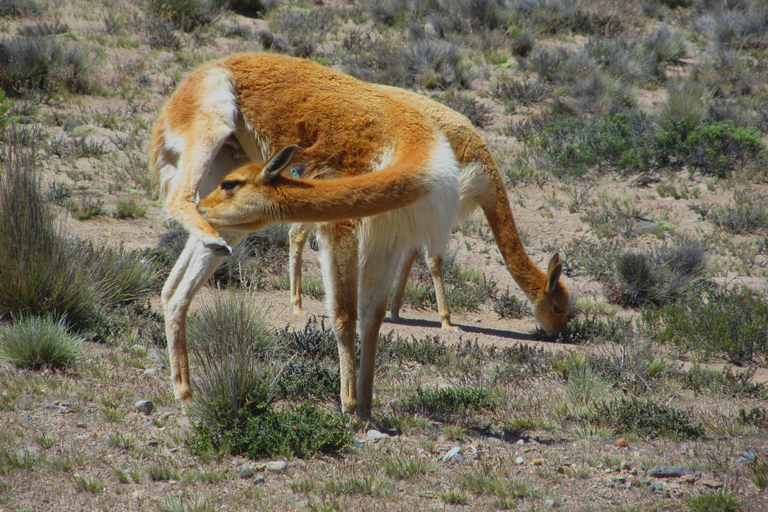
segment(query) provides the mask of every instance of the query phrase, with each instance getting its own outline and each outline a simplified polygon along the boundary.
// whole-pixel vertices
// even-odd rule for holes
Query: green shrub
[[[692,292],[675,302],[656,309],[647,309],[642,312],[643,319],[655,341],[671,342],[684,350],[694,351],[703,360],[716,356],[721,356],[736,364],[741,364],[751,359],[755,353],[765,353],[768,342],[768,304],[764,296],[746,288],[734,288]]]
[[[527,107],[537,103],[542,100],[546,91],[546,87],[540,81],[532,81],[527,78],[521,81],[511,80],[497,83],[494,89],[491,90],[491,96],[495,99],[503,104],[507,113],[514,114],[518,104]]]
[[[51,318],[27,317],[19,320],[12,324],[0,329],[0,357],[14,366],[20,368],[35,370],[46,368],[57,370],[65,370],[75,365],[82,358],[82,339],[68,332],[63,318],[56,323]]]
[[[45,92],[52,92],[62,89],[79,93],[90,93],[93,89],[89,64],[90,60],[83,49],[78,46],[66,48],[56,40],[48,37],[38,37],[28,38],[18,36],[0,41],[0,87],[8,94],[19,94],[28,90],[37,90]]]
[[[313,399],[317,401],[339,401],[340,377],[338,364],[331,363],[314,360],[304,360],[296,358],[289,361],[283,369],[279,383],[281,396],[287,400],[300,400]]]
[[[326,412],[309,403],[305,403],[297,407],[279,411],[270,408],[255,414],[245,409],[239,411],[236,418],[225,426],[217,425],[212,428],[202,423],[195,424],[192,436],[188,443],[194,451],[202,451],[211,447],[222,450],[233,455],[244,455],[254,459],[266,457],[289,457],[294,456],[304,458],[319,452],[332,454],[341,452],[351,444],[353,436],[351,431],[346,428],[347,416]]]
[[[493,409],[495,405],[492,394],[488,389],[463,387],[453,388],[448,387],[429,389],[419,387],[415,393],[404,398],[397,404],[397,408],[404,413],[413,414],[422,414],[438,421],[449,422],[472,413]]]
[[[122,199],[118,201],[117,209],[114,213],[114,217],[118,219],[131,219],[145,216],[148,208],[144,206],[139,205],[135,198],[132,196],[127,199]]]
[[[421,339],[412,338],[411,340],[397,336],[392,331],[386,336],[380,336],[377,352],[377,365],[390,364],[401,365],[405,362],[417,362],[423,365],[434,365],[438,367],[445,367],[453,360],[455,352],[437,337],[427,336]]]
[[[199,368],[192,410],[202,426],[216,434],[219,429],[226,429],[240,418],[240,413],[259,414],[267,410],[278,394],[280,377],[283,369],[284,348],[278,337],[271,331],[255,298],[251,295],[228,292],[217,294],[198,311],[189,317],[187,332],[190,352],[194,362]]]
[[[518,298],[509,292],[509,287],[505,292],[492,298],[493,309],[500,318],[514,318],[518,319],[530,314],[530,307],[526,301]]]
[[[684,500],[686,509],[691,512],[740,512],[743,508],[743,502],[731,492],[725,491],[711,494],[707,493],[703,494],[697,494],[689,496]]]
[[[613,428],[616,433],[631,433],[651,437],[676,437],[694,439],[704,436],[704,428],[699,424],[691,423],[689,414],[650,399],[643,402],[635,398],[628,399],[624,398],[610,402],[604,402],[595,406],[591,419],[592,422]]]
[[[289,332],[287,327],[279,332],[278,335],[286,346],[288,351],[292,354],[305,359],[317,359],[336,360],[338,352],[336,340],[332,329],[326,327],[322,318],[318,324],[317,317],[311,316],[307,321],[303,330],[299,331],[293,330]]]

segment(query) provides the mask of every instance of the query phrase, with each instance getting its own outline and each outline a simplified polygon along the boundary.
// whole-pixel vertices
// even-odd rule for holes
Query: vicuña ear
[[[289,164],[299,147],[295,145],[291,145],[284,148],[277,153],[265,166],[259,178],[259,185],[267,185],[272,183],[279,175],[285,167]]]
[[[562,265],[560,262],[558,253],[556,253],[551,259],[548,266],[548,279],[547,292],[550,293],[554,292],[555,287],[561,276],[562,272]]]

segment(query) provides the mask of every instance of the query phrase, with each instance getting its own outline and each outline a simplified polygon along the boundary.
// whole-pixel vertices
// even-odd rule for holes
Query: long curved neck
[[[547,277],[545,273],[539,269],[529,256],[519,235],[505,190],[502,185],[500,176],[496,173],[497,179],[491,179],[490,190],[493,199],[480,203],[495,237],[496,242],[511,275],[529,299],[533,300],[540,296],[541,292],[546,289]]]
[[[403,173],[393,167],[385,170],[356,177],[327,180],[309,180],[303,181],[280,177],[275,184],[274,192],[275,222],[326,222],[364,217],[408,206],[429,192],[426,176],[410,173]]]

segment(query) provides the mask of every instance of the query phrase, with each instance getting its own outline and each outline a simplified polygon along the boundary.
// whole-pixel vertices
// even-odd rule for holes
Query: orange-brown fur
[[[166,210],[193,234],[168,279],[162,293],[175,397],[187,401],[191,396],[186,345],[186,316],[192,297],[228,251],[247,232],[274,222],[321,222],[319,230],[326,260],[324,278],[339,349],[343,410],[370,416],[376,343],[383,314],[381,289],[391,287],[393,252],[425,228],[435,230],[438,245],[446,243],[451,228],[443,220],[458,202],[458,167],[453,154],[439,132],[415,109],[368,84],[304,60],[266,54],[239,54],[205,65],[190,74],[161,111],[151,144],[151,162],[166,200]],[[291,159],[306,165],[305,176],[334,175],[339,179],[304,181],[279,176]],[[355,388],[354,333],[359,310],[362,344],[360,378]],[[438,220],[433,229],[417,212]],[[198,196],[205,196],[198,211],[195,207]],[[371,220],[347,221],[372,215]],[[398,208],[405,213],[382,213]],[[362,292],[356,300],[358,282]]]
[[[375,86],[380,90],[417,109],[437,126],[447,137],[459,163],[466,168],[477,165],[477,169],[471,172],[473,176],[462,176],[461,201],[465,216],[475,204],[482,208],[494,234],[496,242],[513,277],[531,301],[534,314],[547,333],[553,334],[564,329],[567,323],[570,298],[566,287],[560,280],[562,269],[557,253],[553,256],[545,274],[535,265],[526,252],[517,230],[501,175],[485,144],[468,119],[447,107],[420,95],[394,87]],[[307,227],[292,229],[291,244],[300,246],[298,250],[292,247],[292,301],[297,312],[301,312],[300,289],[300,250],[303,244],[297,237],[306,237]],[[439,311],[444,329],[451,329],[450,314],[443,287],[439,256],[430,260],[437,295]],[[394,296],[391,310],[393,319],[397,318],[405,282],[416,254],[412,253],[404,259],[400,282]],[[473,180],[479,184],[475,186],[463,186]],[[481,173],[483,179],[476,179]]]

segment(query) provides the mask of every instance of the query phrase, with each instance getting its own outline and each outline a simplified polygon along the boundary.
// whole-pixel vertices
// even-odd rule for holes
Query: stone
[[[684,483],[691,484],[695,483],[696,479],[696,475],[688,474],[690,475],[685,475],[679,480]]]
[[[275,473],[280,473],[286,470],[287,466],[287,461],[270,461],[265,466],[266,470]]]
[[[42,406],[43,409],[53,409],[58,408],[58,405],[55,403],[44,403]]]
[[[360,448],[364,446],[365,444],[365,440],[354,439],[353,442],[356,447]]]
[[[544,461],[540,458],[535,458],[531,460],[529,464],[532,466],[542,466]]]
[[[632,469],[632,465],[628,462],[626,461],[622,461],[620,465],[620,470],[628,471]]]
[[[658,227],[658,223],[650,221],[641,220],[636,222],[634,226],[634,233],[639,236],[646,234],[653,233]]]
[[[670,466],[655,466],[648,472],[648,476],[658,478],[676,478],[681,477],[692,472],[691,468],[686,467]]]
[[[674,482],[670,482],[669,484],[668,482],[668,488],[671,489],[680,489],[681,487],[682,486],[678,483]]]
[[[461,449],[459,446],[455,446],[449,450],[443,457],[442,460],[445,461],[449,461],[453,458],[459,455]]]
[[[148,415],[152,413],[154,409],[154,405],[152,401],[148,400],[140,400],[136,402],[135,407],[138,412]]]
[[[158,368],[148,368],[143,371],[144,376],[155,376],[160,374],[160,369]]]
[[[551,499],[548,499],[544,500],[544,506],[547,508],[555,508],[556,504],[555,500]]]
[[[22,421],[27,422],[31,422],[32,419],[30,414],[28,413],[24,413],[22,416]]]
[[[653,483],[650,488],[654,491],[663,491],[663,486],[661,483],[655,482],[657,483]]]
[[[518,445],[523,445],[525,444],[525,440],[524,439],[520,439],[515,443]]]
[[[515,459],[515,463],[519,465],[524,463],[524,459],[522,457],[518,457]]]
[[[625,438],[621,437],[615,441],[615,446],[622,448],[629,448],[629,444],[627,440]]]
[[[708,488],[714,489],[718,489],[723,487],[723,482],[712,479],[701,479],[700,484]]]
[[[242,465],[239,469],[239,478],[244,479],[249,479],[253,477],[254,473],[249,464],[248,465],[247,463]]]
[[[253,481],[254,484],[263,484],[267,481],[264,475],[260,474],[257,475],[256,475]]]
[[[389,435],[374,429],[372,429],[367,431],[367,436],[370,441],[375,442],[379,440],[380,439],[384,439],[389,438]]]
[[[755,463],[757,459],[757,455],[752,451],[747,451],[740,456],[736,461],[737,463],[750,464]]]

